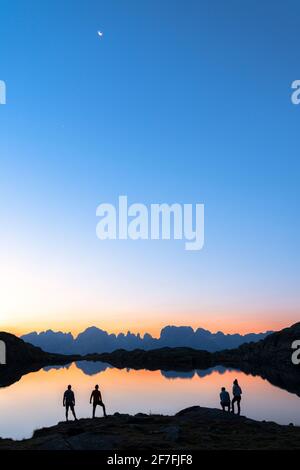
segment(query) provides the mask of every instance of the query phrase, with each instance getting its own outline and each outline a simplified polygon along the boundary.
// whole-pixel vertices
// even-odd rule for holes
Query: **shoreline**
[[[232,450],[237,449],[252,450],[267,449],[271,450],[300,449],[300,426],[282,425],[273,422],[259,421],[236,415],[218,409],[195,406],[180,411],[173,416],[163,415],[149,415],[142,413],[133,415],[117,413],[106,418],[82,418],[77,421],[60,422],[56,425],[36,430],[31,438],[22,440],[0,439],[0,451],[21,450],[86,450],[127,451],[131,450],[144,451],[175,449],[180,450]]]

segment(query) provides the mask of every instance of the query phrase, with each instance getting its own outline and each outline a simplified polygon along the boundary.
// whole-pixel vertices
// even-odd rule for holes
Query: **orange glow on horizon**
[[[100,322],[93,322],[74,325],[73,323],[55,321],[50,323],[46,321],[34,322],[30,322],[20,325],[15,325],[12,323],[0,324],[0,330],[12,333],[18,336],[34,331],[40,332],[45,331],[50,329],[54,331],[61,331],[66,333],[71,332],[74,337],[89,327],[94,326],[106,331],[111,334],[126,333],[129,331],[136,334],[139,333],[142,335],[148,333],[155,337],[159,337],[161,329],[168,325],[177,326],[190,326],[195,330],[198,328],[203,328],[208,330],[213,333],[220,331],[226,334],[232,334],[237,333],[241,334],[254,333],[259,333],[271,330],[276,331],[292,325],[294,322],[285,320],[269,322],[265,320],[258,322],[242,319],[237,320],[233,318],[227,320],[223,318],[204,320],[202,319],[197,322],[187,319],[180,321],[167,321],[154,324],[144,322],[142,327],[138,325],[127,322],[122,323],[123,327],[120,327],[120,323],[117,325],[102,321]]]

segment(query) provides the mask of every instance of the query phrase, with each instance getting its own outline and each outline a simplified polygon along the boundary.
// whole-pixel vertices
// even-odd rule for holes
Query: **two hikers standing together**
[[[76,414],[75,411],[75,396],[71,386],[69,384],[67,389],[64,393],[63,400],[63,405],[66,409],[66,419],[68,422],[69,409],[70,409],[73,415],[75,420],[77,420]],[[102,407],[104,416],[106,417],[106,409],[104,404],[102,400],[102,396],[100,391],[99,389],[99,385],[96,385],[94,390],[92,392],[90,398],[90,404],[93,404],[93,418],[95,418],[96,409],[98,405]]]
[[[233,414],[235,411],[234,406],[236,402],[237,404],[237,412],[239,416],[240,414],[240,404],[241,400],[242,390],[238,383],[238,379],[235,379],[233,383],[232,394],[233,392],[233,398],[231,401],[228,391],[226,391],[225,387],[222,387],[220,395],[220,401],[223,411],[227,411],[230,412],[230,410]]]

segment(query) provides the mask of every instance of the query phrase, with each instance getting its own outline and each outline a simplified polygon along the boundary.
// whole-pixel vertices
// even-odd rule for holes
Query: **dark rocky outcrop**
[[[291,345],[296,340],[300,340],[300,322],[289,327],[277,332],[271,334],[264,339],[257,342],[244,344],[237,348],[214,353],[215,360],[224,364],[233,362],[236,364],[253,364],[256,366],[265,366],[272,367],[278,370],[285,369],[292,366],[291,356],[293,351]]]
[[[81,419],[77,422],[61,423],[55,426],[34,431],[33,438],[21,441],[0,440],[0,450],[96,450],[141,451],[194,450],[208,449],[212,450],[231,449],[300,449],[300,427],[288,426],[283,426],[270,422],[259,422],[215,409],[205,408],[195,406],[178,412],[175,416],[147,415],[140,413],[135,416],[116,414],[107,418],[87,419]]]
[[[38,348],[31,345],[11,334],[3,332],[0,332],[0,341],[4,342],[6,346],[6,365],[0,365],[0,386],[7,386],[19,380],[24,374],[38,370],[44,366],[54,364],[65,364],[79,359],[81,356],[67,356],[47,353]]]

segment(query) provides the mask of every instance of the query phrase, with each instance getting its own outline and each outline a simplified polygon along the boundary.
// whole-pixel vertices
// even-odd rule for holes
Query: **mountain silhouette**
[[[225,334],[222,332],[213,333],[202,328],[194,329],[189,326],[166,326],[161,330],[159,338],[154,338],[148,332],[142,336],[139,334],[134,334],[129,331],[125,334],[110,334],[106,331],[93,326],[86,329],[75,338],[71,333],[56,332],[49,330],[40,333],[34,332],[21,336],[23,340],[48,352],[64,354],[75,354],[108,353],[120,349],[129,350],[140,349],[149,350],[167,347],[173,348],[178,347],[187,347],[214,352],[226,349],[237,348],[245,343],[256,342],[261,340],[271,333],[270,331],[256,334],[252,333],[244,335],[236,334]]]

